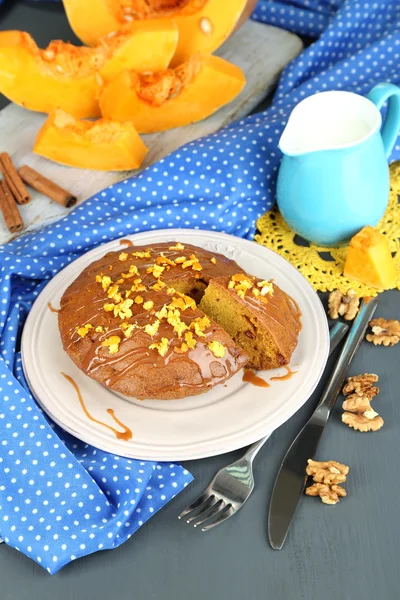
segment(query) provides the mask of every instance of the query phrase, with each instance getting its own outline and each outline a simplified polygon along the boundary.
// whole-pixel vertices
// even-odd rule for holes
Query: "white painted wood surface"
[[[214,132],[224,126],[248,114],[269,94],[281,70],[302,50],[302,42],[298,37],[286,31],[254,22],[250,20],[221,47],[217,54],[241,67],[246,75],[247,84],[242,93],[232,102],[207,119],[189,126],[161,133],[142,136],[149,150],[142,168],[145,168],[188,142]],[[14,104],[10,104],[0,112],[0,150],[9,152],[17,167],[27,164],[71,192],[78,197],[78,203],[82,202],[100,190],[133,174],[136,172],[106,172],[92,171],[62,166],[34,154],[32,148],[38,131],[45,119],[44,115],[26,110]],[[20,208],[25,227],[24,233],[58,220],[70,212],[32,189],[32,199],[30,203]],[[8,241],[14,237],[5,227],[4,221],[0,218],[0,244]]]

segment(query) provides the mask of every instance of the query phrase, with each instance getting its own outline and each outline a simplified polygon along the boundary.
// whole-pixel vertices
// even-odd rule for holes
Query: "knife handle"
[[[373,298],[369,298],[368,301],[363,300],[358,314],[354,321],[349,333],[345,341],[338,359],[317,407],[316,411],[323,412],[326,420],[329,416],[344,382],[348,369],[357,351],[363,340],[365,332],[378,304],[378,297]]]

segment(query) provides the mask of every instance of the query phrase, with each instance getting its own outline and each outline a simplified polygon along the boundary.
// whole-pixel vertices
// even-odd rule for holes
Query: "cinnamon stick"
[[[4,152],[0,154],[0,169],[8,186],[10,189],[17,203],[23,205],[30,201],[31,197],[23,182],[17,172],[10,157],[7,153]]]
[[[73,195],[39,173],[30,167],[28,166],[23,166],[18,170],[18,174],[25,183],[51,199],[60,204],[68,208],[69,208],[76,204],[77,198]]]
[[[19,231],[23,228],[23,222],[19,212],[13,195],[10,189],[5,180],[0,180],[0,209],[3,214],[6,225],[8,229],[11,233],[15,233]]]

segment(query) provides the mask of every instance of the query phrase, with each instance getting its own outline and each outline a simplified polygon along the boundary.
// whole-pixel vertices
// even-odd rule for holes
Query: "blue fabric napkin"
[[[188,144],[137,176],[110,187],[84,203],[59,222],[0,247],[0,533],[8,544],[18,549],[53,573],[75,558],[103,549],[116,547],[128,538],[152,515],[191,480],[190,474],[178,465],[160,464],[123,459],[95,449],[71,437],[52,424],[36,405],[22,376],[19,342],[22,326],[33,301],[52,276],[87,250],[103,242],[138,231],[172,227],[211,229],[253,238],[256,219],[274,204],[275,181],[280,159],[277,143],[291,110],[301,99],[315,92],[331,89],[345,89],[364,94],[378,82],[385,80],[400,85],[400,4],[397,0],[363,1],[318,0],[274,1],[261,0],[254,14],[254,18],[304,34],[321,37],[284,70],[272,106],[264,113],[252,116],[204,139]],[[397,142],[391,159],[400,158],[400,146]]]

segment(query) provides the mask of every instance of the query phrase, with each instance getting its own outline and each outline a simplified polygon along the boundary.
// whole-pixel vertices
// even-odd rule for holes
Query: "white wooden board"
[[[248,82],[238,98],[207,119],[189,126],[161,133],[142,136],[149,151],[142,168],[145,168],[188,142],[209,134],[234,121],[247,115],[269,94],[281,71],[302,49],[302,41],[296,36],[283,30],[249,21],[218,50],[219,55],[242,68]],[[6,151],[11,155],[17,167],[27,164],[71,192],[78,197],[78,203],[82,202],[100,190],[131,175],[136,172],[103,172],[78,169],[62,166],[34,154],[32,148],[38,131],[45,119],[44,115],[26,110],[14,104],[10,104],[0,112],[0,151]],[[32,199],[30,203],[20,208],[25,227],[22,234],[58,220],[70,212],[32,189]],[[8,232],[2,219],[0,217],[0,244],[9,241],[14,236]]]

